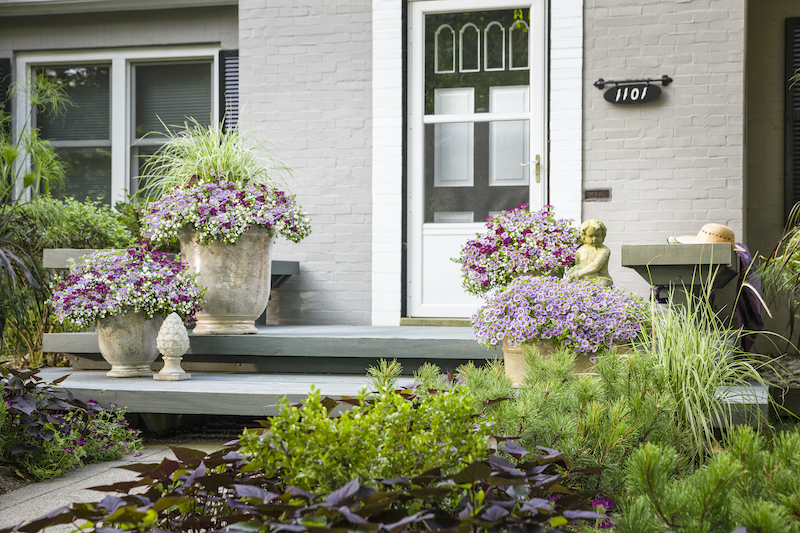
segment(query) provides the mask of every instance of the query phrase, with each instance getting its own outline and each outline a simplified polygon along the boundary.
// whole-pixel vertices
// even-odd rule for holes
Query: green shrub
[[[32,259],[30,268],[42,278],[46,278],[41,263],[43,248],[122,248],[135,241],[133,235],[110,207],[95,201],[88,200],[81,202],[69,198],[63,201],[42,194],[30,202],[17,204],[10,214],[8,229],[11,233],[10,240]],[[34,367],[46,363],[55,364],[58,358],[45,359],[41,349],[43,334],[47,332],[75,330],[70,324],[62,325],[53,319],[49,306],[45,303],[49,297],[49,290],[46,283],[12,286],[9,279],[3,278],[0,282],[2,291],[1,310],[6,321],[3,333],[3,351],[19,367]]]
[[[764,437],[748,427],[738,426],[727,435],[723,443],[726,449],[713,454],[705,464],[689,475],[681,476],[682,462],[679,455],[669,446],[646,444],[634,452],[626,466],[626,486],[630,494],[616,521],[619,533],[678,532],[729,532],[744,525],[748,532],[793,533],[800,531],[800,435],[797,430],[776,435],[770,447]]]
[[[312,389],[307,399],[299,406],[283,401],[279,406],[279,413],[269,421],[269,428],[262,433],[245,435],[243,451],[250,457],[252,469],[263,469],[267,476],[280,475],[287,484],[318,493],[338,488],[357,477],[367,486],[378,479],[405,476],[412,477],[435,467],[441,467],[444,472],[450,472],[485,457],[488,451],[488,424],[476,418],[471,398],[458,389],[420,396],[408,391],[381,390],[373,399],[362,395],[353,409],[343,412],[339,417],[331,417],[318,390]]]
[[[81,201],[71,198],[60,200],[42,194],[33,199],[30,203],[20,204],[15,226],[16,240],[31,256],[40,258],[43,248],[123,248],[135,242],[136,238],[113,210],[106,204],[88,199]]]
[[[565,350],[543,359],[532,347],[526,354],[529,367],[528,377],[515,394],[501,364],[495,364],[480,368],[472,366],[461,367],[459,375],[467,390],[479,405],[504,397],[510,399],[489,405],[486,415],[498,424],[494,434],[519,436],[521,445],[530,448],[541,445],[559,449],[578,467],[601,466],[605,468],[596,487],[609,496],[623,489],[623,460],[643,442],[658,442],[679,445],[685,435],[675,423],[676,405],[668,383],[668,375],[657,365],[653,355],[645,352],[620,353],[612,351],[600,356],[594,368],[595,374],[574,374],[574,355]]]

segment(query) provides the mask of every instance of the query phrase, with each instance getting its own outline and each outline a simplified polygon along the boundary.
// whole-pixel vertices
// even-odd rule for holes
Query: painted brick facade
[[[372,184],[372,6],[370,1],[240,0],[239,9],[240,96],[245,105],[241,111],[243,127],[276,144],[275,151],[286,164],[295,170],[295,182],[288,185],[312,218],[313,234],[299,245],[279,240],[274,249],[274,258],[300,261],[301,274],[288,282],[285,290],[275,291],[268,310],[268,323],[369,324],[371,316]]]
[[[628,0],[585,0],[583,155],[583,182],[585,188],[612,188],[612,202],[583,203],[583,219],[602,219],[608,226],[607,243],[612,250],[611,274],[616,282],[645,293],[647,285],[631,270],[620,267],[620,245],[664,243],[670,235],[695,234],[707,221],[728,224],[741,240],[744,223],[744,61],[744,27],[745,5],[744,0]],[[614,79],[653,78],[669,75],[675,82],[664,89],[661,101],[646,105],[616,106],[605,101],[602,92],[591,85],[597,78]]]
[[[190,10],[174,9],[160,10],[157,16],[145,11],[138,12],[90,13],[59,15],[7,17],[0,16],[0,57],[11,57],[16,51],[87,49],[118,47],[219,43],[222,49],[236,49],[238,45],[237,11],[235,6],[199,8]]]

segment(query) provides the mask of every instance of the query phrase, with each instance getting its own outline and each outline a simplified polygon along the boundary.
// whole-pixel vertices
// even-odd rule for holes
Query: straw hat
[[[716,223],[708,223],[703,226],[697,235],[685,235],[676,238],[677,242],[684,244],[724,243],[728,243],[738,248],[735,243],[735,235],[732,229],[724,225]]]

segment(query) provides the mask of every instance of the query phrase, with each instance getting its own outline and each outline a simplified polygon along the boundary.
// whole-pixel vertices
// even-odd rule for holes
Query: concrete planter
[[[100,352],[103,357],[112,367],[106,376],[113,377],[150,377],[153,373],[149,368],[159,354],[156,344],[157,335],[163,321],[163,317],[157,314],[151,320],[143,313],[134,313],[130,312],[120,315],[115,315],[98,320],[96,327]]]
[[[185,227],[181,236],[181,253],[188,262],[190,272],[199,274],[198,283],[207,287],[206,298],[207,303],[203,311],[197,314],[197,323],[193,331],[194,335],[227,334],[256,334],[255,320],[265,311],[269,298],[271,283],[271,265],[270,254],[272,239],[266,227],[252,228],[242,235],[234,245],[215,241],[205,247],[197,242],[194,230]]]
[[[557,348],[548,342],[538,341],[532,341],[520,344],[514,344],[505,339],[502,347],[505,371],[508,376],[512,381],[514,388],[518,388],[523,383],[528,371],[528,366],[525,360],[525,356],[524,351],[526,347],[534,347],[538,352],[541,357],[548,357],[557,351]],[[581,354],[577,354],[574,363],[574,369],[575,373],[585,373],[590,372],[593,364],[589,355]]]

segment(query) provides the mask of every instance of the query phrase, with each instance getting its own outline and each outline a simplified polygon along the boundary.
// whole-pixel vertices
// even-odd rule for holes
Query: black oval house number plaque
[[[625,85],[613,87],[607,90],[604,94],[604,99],[609,102],[617,104],[632,104],[647,103],[655,101],[659,99],[661,94],[661,88],[655,85],[645,84],[636,84],[632,85]]]

